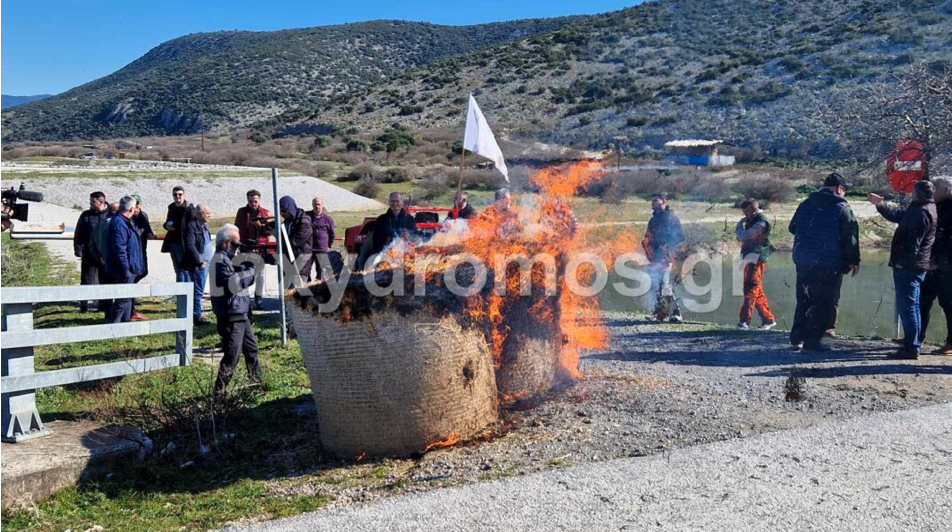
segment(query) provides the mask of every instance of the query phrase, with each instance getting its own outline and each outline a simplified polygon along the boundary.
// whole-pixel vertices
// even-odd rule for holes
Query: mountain
[[[468,92],[474,93],[488,119],[510,135],[602,148],[619,135],[625,144],[639,150],[657,149],[670,138],[726,138],[767,154],[848,157],[849,132],[835,126],[826,114],[834,111],[833,104],[863,106],[862,90],[872,85],[890,85],[892,76],[917,63],[947,69],[952,61],[952,0],[817,0],[794,2],[767,0],[659,0],[599,16],[550,32],[463,56],[452,57],[397,76],[389,82],[328,98],[306,115],[299,109],[260,124],[271,128],[287,124],[345,124],[365,128],[381,127],[397,119],[412,127],[461,126]]]
[[[161,135],[233,128],[303,107],[312,108],[329,96],[384,83],[393,76],[449,56],[464,54],[582,21],[584,17],[547,18],[459,27],[390,20],[267,32],[227,31],[187,35],[164,43],[114,73],[45,100],[2,113],[3,140],[58,140],[78,138]]]
[[[0,109],[6,109],[23,104],[48,98],[54,95],[50,94],[43,94],[39,95],[20,96],[10,95],[0,95]]]
[[[522,21],[466,27],[387,21],[264,33],[232,32],[192,35],[165,43],[116,73],[53,98],[3,112],[3,140],[82,138],[193,132],[202,129],[225,132],[240,126],[275,135],[314,133],[338,129],[380,130],[397,121],[412,127],[462,127],[468,93],[473,92],[496,131],[512,138],[532,138],[563,144],[603,147],[619,135],[626,147],[644,151],[658,150],[666,140],[679,137],[724,138],[765,154],[848,158],[850,129],[829,118],[835,105],[862,106],[864,88],[891,86],[892,76],[918,64],[939,69],[952,63],[952,0],[806,0],[792,3],[772,0],[653,0],[624,10],[587,17]]]

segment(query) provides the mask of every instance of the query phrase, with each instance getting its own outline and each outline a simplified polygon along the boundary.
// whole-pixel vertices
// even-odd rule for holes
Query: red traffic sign
[[[922,180],[926,174],[927,162],[922,143],[917,140],[901,140],[893,149],[886,161],[886,172],[892,187],[895,191],[902,193],[911,193],[916,182]]]

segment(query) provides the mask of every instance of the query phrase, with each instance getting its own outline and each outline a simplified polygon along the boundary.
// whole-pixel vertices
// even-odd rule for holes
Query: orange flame
[[[459,443],[460,438],[455,432],[450,432],[444,440],[431,443],[424,450],[424,452],[429,452],[430,450],[449,447]]]

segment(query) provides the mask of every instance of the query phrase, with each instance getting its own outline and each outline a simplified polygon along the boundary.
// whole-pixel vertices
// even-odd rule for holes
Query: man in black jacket
[[[685,238],[679,218],[668,205],[666,194],[652,194],[651,203],[653,213],[648,223],[648,227],[642,245],[650,262],[648,270],[652,281],[652,291],[655,301],[652,316],[659,321],[667,320],[673,323],[681,323],[683,319],[673,291],[673,286],[670,278],[672,266],[677,253],[682,248]]]
[[[90,194],[89,209],[82,212],[77,222],[73,240],[75,257],[81,258],[81,285],[94,285],[107,282],[104,262],[89,252],[90,239],[96,227],[101,223],[105,222],[107,216],[105,196],[103,192],[98,191]],[[80,311],[85,314],[88,310],[88,301],[80,301]]]
[[[239,228],[231,224],[225,224],[216,235],[216,250],[211,260],[212,279],[210,288],[212,307],[217,319],[217,329],[221,339],[223,355],[214,388],[216,395],[223,393],[233,375],[239,359],[239,354],[243,353],[250,383],[260,383],[257,342],[249,316],[251,300],[247,290],[255,281],[255,271],[251,262],[242,264],[236,269],[233,264],[240,242]]]
[[[869,193],[868,199],[883,217],[898,224],[892,241],[889,266],[893,268],[894,276],[896,305],[904,331],[904,345],[889,358],[906,359],[917,359],[921,346],[921,324],[920,303],[921,287],[930,266],[931,252],[936,232],[936,209],[934,201],[934,186],[928,181],[916,182],[913,192],[913,200],[907,208],[885,203],[880,195]]]
[[[177,282],[185,282],[189,280],[183,271],[181,265],[183,253],[183,231],[187,222],[193,206],[186,201],[184,188],[176,185],[172,190],[173,202],[168,205],[167,216],[163,226],[167,232],[164,238],[161,252],[170,254]]]
[[[208,320],[204,318],[201,304],[208,273],[208,264],[214,252],[214,247],[206,223],[210,218],[211,213],[209,207],[199,204],[194,210],[183,232],[183,253],[181,263],[181,267],[187,281],[193,282],[194,290],[193,324],[197,326],[211,324]]]
[[[455,194],[454,203],[455,211],[450,211],[447,215],[446,220],[464,219],[467,220],[475,218],[478,214],[476,212],[468,202],[468,193],[465,191],[460,191]]]
[[[793,258],[797,270],[796,291],[796,309],[790,335],[791,344],[808,351],[824,352],[831,350],[820,341],[826,330],[835,328],[836,310],[839,300],[843,277],[849,271],[854,276],[860,272],[860,254],[858,224],[848,203],[844,196],[849,185],[843,176],[836,172],[827,176],[821,189],[813,193],[799,205],[789,225],[789,232],[794,235]]]
[[[294,265],[297,269],[297,273],[302,281],[310,281],[310,272],[312,263],[313,237],[313,225],[310,216],[302,209],[298,208],[294,199],[290,196],[283,196],[279,201],[280,214],[283,221],[283,228],[289,241],[290,249],[283,249],[285,256],[294,256]],[[291,279],[293,284],[294,275],[287,275],[285,279]]]
[[[932,249],[930,267],[921,289],[920,309],[921,313],[922,331],[920,335],[920,341],[924,340],[929,322],[933,304],[937,298],[945,315],[946,325],[946,337],[944,345],[931,353],[937,355],[952,355],[952,177],[940,176],[932,179],[935,189],[935,196],[937,219],[935,238]]]
[[[402,195],[398,191],[390,194],[388,211],[378,217],[374,226],[370,256],[380,253],[396,238],[408,238],[416,229],[416,221],[405,210]]]

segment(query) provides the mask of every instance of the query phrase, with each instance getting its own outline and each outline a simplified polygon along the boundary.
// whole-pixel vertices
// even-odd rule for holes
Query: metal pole
[[[279,205],[278,184],[278,173],[276,168],[272,168],[273,202],[274,202],[273,209],[275,224],[274,232],[277,240],[277,269],[278,273],[279,297],[281,329],[281,343],[282,347],[287,346],[286,307],[285,309],[284,290],[283,253],[280,209]]]

